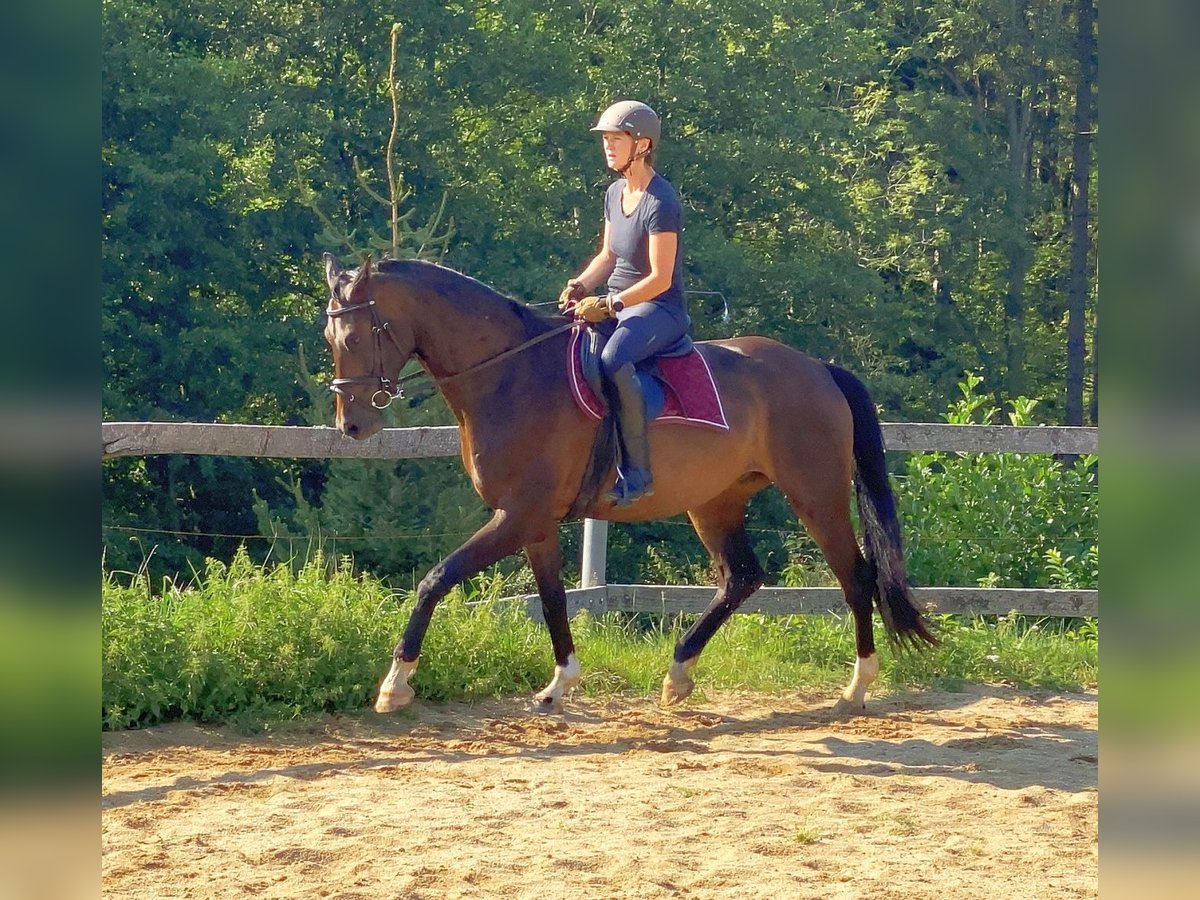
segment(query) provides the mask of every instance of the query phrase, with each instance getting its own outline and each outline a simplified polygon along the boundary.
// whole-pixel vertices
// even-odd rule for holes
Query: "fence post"
[[[606,584],[606,561],[608,521],[585,518],[584,525],[581,570],[581,588],[601,587]]]

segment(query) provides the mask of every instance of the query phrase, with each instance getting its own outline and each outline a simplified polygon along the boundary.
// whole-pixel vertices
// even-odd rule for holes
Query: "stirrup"
[[[641,482],[640,486],[630,487],[630,480],[623,475],[619,475],[614,487],[604,495],[604,499],[619,508],[627,507],[639,500],[653,496],[655,491],[652,478],[648,472],[638,472],[643,477],[637,480]]]

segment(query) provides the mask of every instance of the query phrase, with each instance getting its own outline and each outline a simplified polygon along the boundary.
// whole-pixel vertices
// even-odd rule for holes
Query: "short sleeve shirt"
[[[621,196],[626,183],[625,179],[618,179],[608,188],[605,199],[605,217],[609,225],[610,246],[618,259],[608,282],[609,291],[618,291],[629,287],[650,273],[649,248],[649,234],[670,231],[678,236],[671,286],[653,301],[675,307],[686,315],[686,300],[683,290],[682,254],[683,207],[677,192],[666,179],[657,174],[651,180],[636,208],[627,216],[622,209]]]

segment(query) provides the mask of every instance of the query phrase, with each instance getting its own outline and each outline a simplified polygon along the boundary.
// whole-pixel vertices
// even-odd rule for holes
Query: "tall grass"
[[[102,724],[107,730],[146,725],[177,718],[248,724],[320,711],[357,710],[369,705],[411,608],[411,593],[396,593],[368,575],[356,575],[347,559],[332,565],[318,556],[301,567],[257,565],[242,551],[227,565],[210,560],[204,573],[187,587],[168,583],[156,592],[145,573],[123,578],[107,573],[103,583],[102,636],[103,681]],[[502,599],[517,592],[514,580],[486,575],[451,593],[437,609],[413,684],[423,700],[474,699],[534,691],[548,681],[554,663],[545,629],[527,618],[521,603]],[[1097,680],[1096,622],[1069,627],[1060,620],[1037,621],[1015,616],[996,620],[939,618],[943,646],[922,655],[882,653],[881,686],[955,685],[969,680],[1058,688],[1077,688]],[[853,626],[847,616],[772,617],[749,614],[736,616],[719,631],[706,650],[697,673],[700,687],[774,691],[832,687],[846,681],[853,661]],[[583,614],[572,621],[587,693],[656,694],[677,637],[691,620],[609,615],[599,619]]]
[[[161,593],[154,593],[144,572],[123,585],[111,574],[104,580],[102,613],[103,725],[110,729],[180,717],[216,721],[256,715],[281,716],[313,709],[353,708],[366,701],[388,648],[381,622],[397,616],[397,600],[370,580],[356,578],[347,565],[329,572],[319,558],[295,572],[288,566],[258,567],[241,551],[228,566],[210,559],[203,577],[192,587],[167,584]]]

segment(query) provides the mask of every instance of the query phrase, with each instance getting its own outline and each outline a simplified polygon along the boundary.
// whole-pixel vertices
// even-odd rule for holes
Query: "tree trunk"
[[[1068,302],[1065,425],[1080,425],[1084,424],[1084,390],[1086,357],[1085,334],[1085,317],[1090,285],[1089,280],[1090,225],[1089,188],[1091,161],[1091,146],[1094,124],[1094,86],[1096,78],[1096,45],[1095,32],[1096,14],[1093,0],[1077,0],[1077,37],[1076,46],[1079,71],[1075,100],[1070,218],[1072,240]]]
[[[1008,275],[1008,289],[1005,297],[1006,331],[1005,337],[1006,367],[1005,387],[1008,401],[1027,394],[1027,379],[1025,361],[1025,285],[1028,268],[1028,251],[1024,248],[1016,248],[1010,260]]]
[[[1025,355],[1026,280],[1030,262],[1029,236],[1027,231],[1029,136],[1031,106],[1018,94],[1015,85],[1007,103],[1007,112],[1009,136],[1009,175],[1011,190],[1009,201],[1010,231],[1008,237],[1008,285],[1004,300],[1005,320],[1004,340],[1006,367],[1004,386],[1009,401],[1025,394],[1027,382]]]
[[[1099,336],[1098,313],[1098,307],[1093,320],[1092,355],[1092,387],[1090,407],[1090,421],[1093,426],[1099,426],[1099,382],[1100,378],[1098,358],[1099,348],[1098,340]]]

